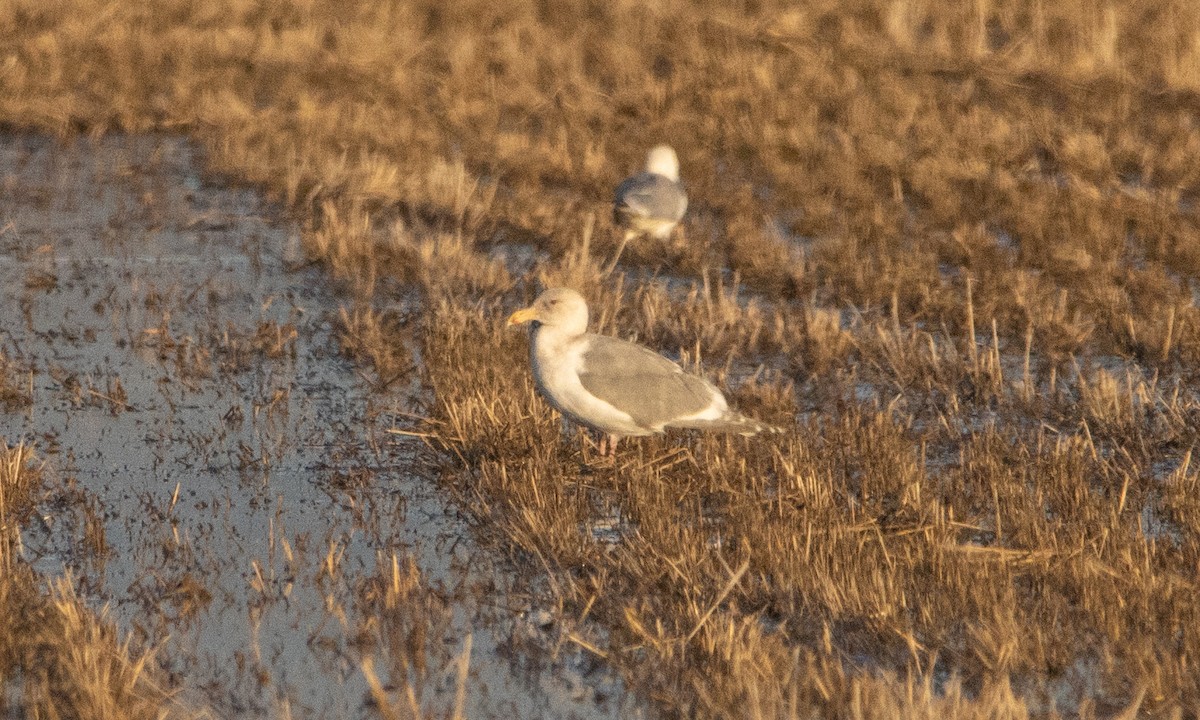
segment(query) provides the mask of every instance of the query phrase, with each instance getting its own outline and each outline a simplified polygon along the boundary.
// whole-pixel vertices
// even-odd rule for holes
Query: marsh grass
[[[174,129],[203,141],[213,173],[272,191],[306,227],[306,250],[365,302],[394,282],[415,291],[423,313],[415,325],[431,435],[428,463],[496,546],[548,581],[566,641],[592,649],[669,715],[718,717],[1181,717],[1199,704],[1196,473],[1200,315],[1196,306],[1200,132],[1193,121],[1200,78],[1200,15],[1171,0],[1133,6],[1084,0],[976,2],[953,8],[922,0],[725,4],[679,0],[650,4],[217,2],[14,1],[0,9],[0,119],[13,126],[55,132]],[[531,388],[524,338],[501,327],[505,312],[549,283],[577,286],[592,303],[594,329],[647,343],[718,379],[744,408],[791,429],[782,436],[741,439],[680,433],[631,443],[611,467],[593,465]],[[662,138],[675,143],[692,203],[681,244],[631,246],[621,273],[599,275],[614,239],[606,205],[611,188]],[[394,359],[386,316],[356,309],[342,319],[344,346],[385,376]],[[601,542],[591,530],[599,517],[618,517],[619,542]],[[506,250],[533,257],[524,268]]]
[[[29,389],[22,384],[18,367],[7,357],[0,352],[0,406],[6,411],[13,411],[26,407],[32,403],[32,399]]]
[[[368,307],[350,309],[342,308],[338,318],[340,341],[343,353],[351,357],[358,358],[370,366],[374,372],[377,386],[386,387],[413,369],[412,360],[405,351],[409,344],[406,340],[402,320],[393,313],[384,313]]]
[[[177,701],[167,689],[155,663],[155,651],[135,648],[128,638],[122,639],[105,613],[95,614],[77,594],[72,576],[65,576],[47,585],[18,557],[21,526],[29,520],[42,484],[42,466],[29,445],[0,446],[0,606],[5,609],[0,615],[0,706],[24,716],[90,718],[195,718],[208,716]]]

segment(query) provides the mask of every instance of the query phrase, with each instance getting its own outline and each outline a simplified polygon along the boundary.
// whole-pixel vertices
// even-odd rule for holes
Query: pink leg
[[[618,436],[605,434],[607,440],[608,456],[615,457],[616,449],[619,440]]]
[[[614,457],[619,437],[598,431],[598,452],[601,457]]]

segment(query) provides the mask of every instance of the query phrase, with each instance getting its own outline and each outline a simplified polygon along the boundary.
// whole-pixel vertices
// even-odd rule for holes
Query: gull
[[[644,171],[626,179],[619,184],[614,195],[614,223],[624,231],[617,250],[604,274],[611,273],[629,240],[640,235],[648,235],[660,239],[666,239],[682,219],[686,211],[688,203],[687,195],[679,181],[679,165],[676,153],[669,145],[661,144],[649,150]]]
[[[751,435],[764,431],[780,432],[776,428],[732,410],[718,388],[702,377],[686,373],[678,364],[645,347],[620,339],[587,332],[589,316],[587,303],[577,291],[555,287],[542,293],[531,306],[514,312],[507,320],[508,326],[530,323],[530,358],[536,388],[549,404],[569,419],[601,434],[599,448],[601,456],[614,454],[619,438],[663,433],[666,428],[688,428]]]

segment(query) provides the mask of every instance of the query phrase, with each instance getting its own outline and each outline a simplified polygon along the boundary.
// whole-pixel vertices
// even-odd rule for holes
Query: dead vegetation
[[[412,342],[406,342],[402,320],[393,313],[381,312],[368,307],[360,307],[352,310],[342,308],[338,320],[340,328],[339,336],[343,353],[357,359],[371,367],[376,377],[376,386],[383,389],[414,369],[412,361],[406,351]]]
[[[8,357],[0,352],[0,408],[10,412],[26,407],[31,404],[32,400],[30,389],[22,386],[20,375],[16,366]]]
[[[668,713],[683,716],[963,717],[1179,717],[1200,704],[1197,564],[1200,544],[1192,450],[1198,437],[1200,317],[1194,294],[1200,265],[1199,166],[1200,17],[1185,3],[989,2],[950,7],[922,0],[726,4],[677,0],[655,5],[576,3],[163,3],[17,0],[0,11],[0,117],[8,124],[57,132],[180,129],[205,142],[214,172],[273,191],[305,225],[308,251],[366,300],[385,292],[384,279],[420,289],[424,313],[417,335],[434,434],[430,461],[495,543],[547,574],[565,626]],[[502,331],[503,311],[558,282],[581,289],[595,310],[592,326],[674,352],[732,386],[736,399],[793,434],[749,440],[681,435],[644,440],[609,469],[586,467],[528,381],[523,337]],[[611,188],[655,141],[674,142],[692,203],[683,246],[628,248],[624,276],[601,280],[594,261],[613,251],[606,205]],[[385,378],[406,359],[391,353],[385,318],[367,311],[343,318],[346,346]],[[601,543],[591,530],[601,517],[618,517],[619,543]]]
[[[165,687],[154,662],[154,650],[140,650],[118,636],[111,621],[102,613],[98,616],[78,597],[71,576],[65,576],[48,586],[19,559],[20,527],[28,521],[40,490],[42,466],[28,445],[4,446],[0,447],[0,606],[5,609],[0,615],[0,707],[23,716],[89,718],[193,718],[206,716],[177,703]]]

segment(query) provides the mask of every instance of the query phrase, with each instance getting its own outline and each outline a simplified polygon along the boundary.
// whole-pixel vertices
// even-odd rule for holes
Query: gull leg
[[[601,460],[605,460],[613,455],[615,450],[615,442],[616,438],[598,430],[581,430],[583,436],[582,443],[584,450],[584,456],[586,461],[588,447],[592,442],[592,438],[595,438],[595,446],[598,456]]]
[[[598,451],[601,457],[614,457],[619,438],[617,436],[601,432],[599,434]]]
[[[624,233],[617,249],[613,257],[603,272],[603,276],[610,275],[615,268],[619,259],[629,240],[638,233],[630,228]]]
[[[674,227],[669,235],[672,244],[677,249],[684,249],[687,245],[687,237],[682,222]]]
[[[608,455],[611,457],[615,457],[616,448],[620,437],[614,435],[606,434],[608,442]]]

